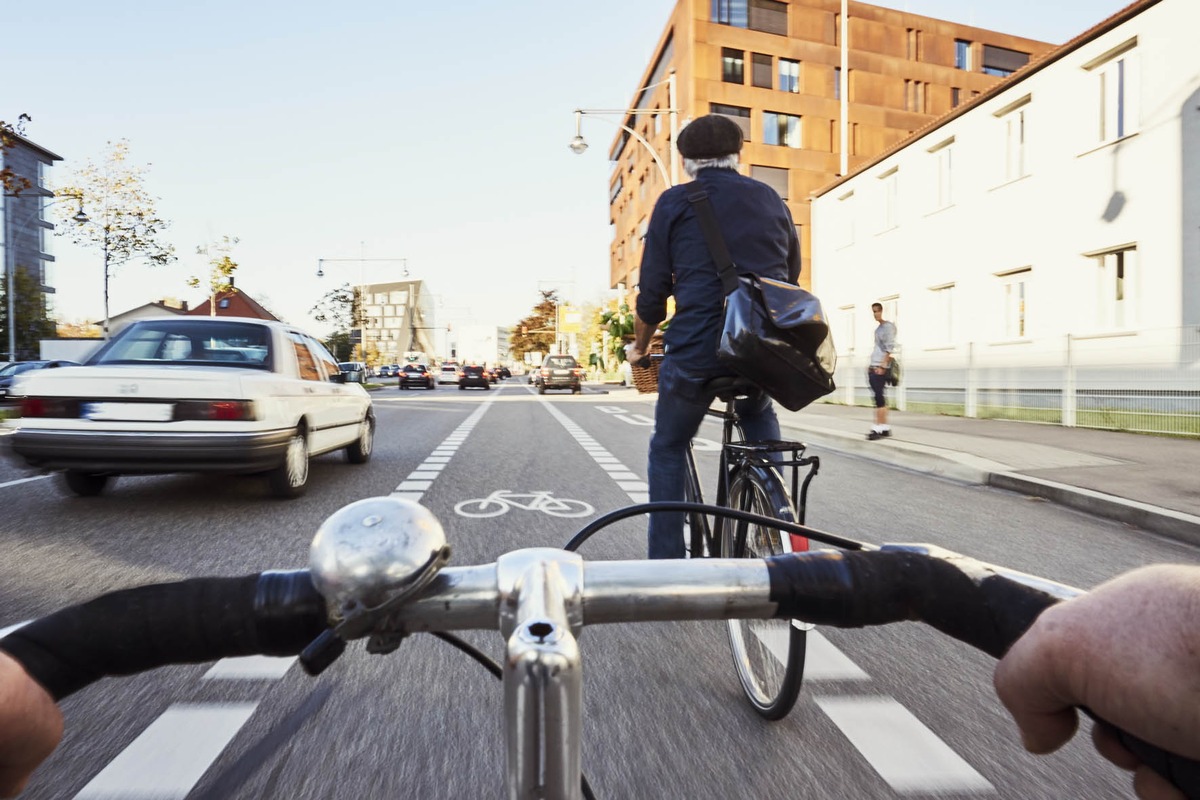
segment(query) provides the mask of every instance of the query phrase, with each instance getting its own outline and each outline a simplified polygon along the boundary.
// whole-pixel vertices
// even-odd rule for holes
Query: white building
[[[885,317],[897,322],[908,379],[900,403],[962,404],[969,415],[1009,402],[1050,409],[1049,421],[1093,425],[1083,414],[1099,394],[1130,387],[1197,396],[1200,379],[1200,164],[1200,4],[1194,0],[1139,0],[817,193],[813,200],[813,286],[833,324],[845,401],[862,394],[874,326],[870,303],[884,302]],[[1019,399],[994,397],[1000,391],[1024,393]]]
[[[507,362],[509,358],[509,342],[511,331],[507,328],[478,324],[455,325],[451,340],[455,357],[462,363],[476,363],[490,366]]]

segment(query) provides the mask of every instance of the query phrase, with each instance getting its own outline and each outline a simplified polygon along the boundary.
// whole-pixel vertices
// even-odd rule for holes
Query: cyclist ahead
[[[656,203],[647,231],[636,306],[635,341],[627,356],[634,363],[645,355],[657,325],[666,318],[668,297],[675,296],[675,313],[665,334],[665,356],[659,369],[657,402],[648,463],[650,501],[682,501],[684,497],[686,451],[715,395],[703,389],[709,378],[735,374],[717,364],[715,356],[722,328],[724,294],[715,264],[684,185],[667,189]],[[703,187],[714,209],[721,232],[738,272],[796,283],[800,274],[800,246],[790,211],[775,189],[737,172],[743,140],[742,129],[728,117],[713,114],[697,118],[679,133],[677,144],[686,173]],[[650,558],[684,558],[683,513],[652,513],[649,524],[648,551]],[[762,392],[738,401],[736,407],[747,440],[779,439],[779,425],[769,396]]]

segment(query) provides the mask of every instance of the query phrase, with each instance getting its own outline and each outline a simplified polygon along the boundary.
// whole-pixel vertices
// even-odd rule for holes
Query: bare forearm
[[[643,353],[647,352],[653,335],[656,330],[656,326],[643,321],[640,316],[635,316],[635,346],[637,350]]]

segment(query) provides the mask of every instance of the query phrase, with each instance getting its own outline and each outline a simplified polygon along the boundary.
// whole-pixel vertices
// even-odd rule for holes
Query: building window
[[[934,210],[945,208],[951,205],[953,201],[952,157],[954,138],[951,138],[934,146],[929,151],[934,159],[936,178],[934,204]]]
[[[770,145],[779,145],[794,148],[801,148],[801,116],[765,111],[763,113],[764,143]]]
[[[1138,76],[1136,53],[1132,48],[1136,44],[1135,40],[1120,48],[1118,53],[1091,67],[1097,76],[1099,97],[1099,141],[1103,143],[1124,137],[1137,131],[1138,120]]]
[[[906,55],[909,60],[920,61],[922,56],[922,33],[919,29],[907,28],[906,47]]]
[[[971,42],[963,40],[955,40],[955,67],[959,69],[968,71],[972,70],[970,52],[971,54]]]
[[[727,48],[722,48],[722,81],[731,83],[744,84],[744,51]]]
[[[893,168],[878,177],[882,185],[882,232],[897,227],[898,209],[898,168]]]
[[[1029,62],[1030,54],[1005,48],[984,44],[983,49],[983,58],[982,71],[986,74],[1001,77],[1009,76]]]
[[[775,189],[782,199],[787,200],[789,195],[788,190],[788,169],[765,166],[752,165],[750,169],[750,177],[765,183]]]
[[[772,56],[766,54],[752,53],[752,85],[756,87],[765,88],[769,89],[773,88],[772,81]]]
[[[1102,329],[1124,330],[1135,326],[1139,320],[1136,311],[1136,271],[1137,253],[1136,246],[1131,245],[1123,248],[1093,255],[1097,266],[1097,326]]]
[[[1007,339],[1020,339],[1028,336],[1028,294],[1031,269],[1024,269],[999,276],[1001,281],[1002,307],[1002,336]]]
[[[736,27],[744,28],[748,27],[748,17],[746,0],[711,0],[711,21]]]
[[[800,62],[781,58],[779,61],[779,90],[792,93],[799,93],[800,89]]]
[[[906,110],[919,113],[926,113],[927,83],[920,81],[905,79],[905,96]]]
[[[710,106],[710,113],[720,114],[728,117],[738,124],[743,132],[743,137],[745,141],[750,141],[750,109],[745,107],[740,107],[736,106],[713,103]]]
[[[855,334],[856,313],[854,305],[847,305],[839,308],[839,330],[835,340],[840,345],[843,352],[854,352],[856,339]]]
[[[787,21],[787,3],[776,0],[749,0],[748,19],[748,27],[753,30],[785,36],[788,34]]]
[[[1018,179],[1028,174],[1026,163],[1026,132],[1025,128],[1027,107],[1031,100],[1031,94],[1025,96],[1009,104],[995,113],[1001,124],[1004,141],[1004,166],[1003,181],[1009,181]]]
[[[853,200],[854,192],[850,191],[838,198],[839,242],[839,249],[853,245],[855,241],[854,208]]]
[[[842,96],[842,73],[840,67],[834,67],[833,74],[833,98],[836,100],[840,100]]]
[[[957,87],[951,87],[951,107],[954,108],[960,104],[961,100],[961,89]]]
[[[931,288],[931,301],[930,316],[928,320],[928,328],[932,336],[932,341],[938,344],[952,344],[954,340],[954,283]]]
[[[227,298],[221,298],[217,303],[218,308],[226,309],[230,307],[230,300]]]

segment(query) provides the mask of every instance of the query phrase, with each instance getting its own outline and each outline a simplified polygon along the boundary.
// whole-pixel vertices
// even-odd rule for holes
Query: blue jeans
[[[711,377],[725,373],[717,372],[695,373],[677,367],[669,356],[662,361],[658,378],[659,397],[656,404],[654,429],[649,446],[648,472],[650,501],[683,501],[685,493],[687,447],[696,434],[715,395],[703,390],[703,384]],[[683,528],[685,515],[681,512],[658,512],[650,515],[648,534],[648,558],[684,558]],[[778,421],[770,399],[764,392],[756,396],[737,400],[734,404],[747,440],[778,439],[780,434]]]

